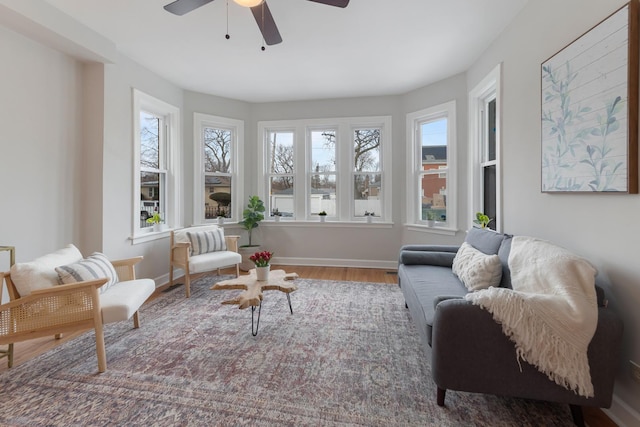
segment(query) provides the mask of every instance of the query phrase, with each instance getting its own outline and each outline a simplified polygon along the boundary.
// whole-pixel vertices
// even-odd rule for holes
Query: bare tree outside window
[[[204,129],[204,161],[205,172],[214,172],[229,173],[231,161],[231,131],[225,129],[213,128],[208,127]]]

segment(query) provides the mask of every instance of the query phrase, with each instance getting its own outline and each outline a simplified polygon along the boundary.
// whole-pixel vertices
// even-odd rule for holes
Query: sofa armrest
[[[135,265],[143,260],[143,256],[132,257],[132,258],[110,261],[116,270],[118,277],[119,281],[127,281],[136,279],[135,270]]]
[[[189,262],[189,252],[191,245],[189,242],[179,242],[173,244],[170,249],[170,265],[172,265],[183,269],[187,267]]]
[[[503,333],[502,329],[489,312],[463,299],[449,299],[437,305],[432,327],[432,372],[434,381],[439,388],[561,402],[585,406],[610,407],[622,332],[622,324],[615,314],[604,308],[600,308],[597,330],[589,346],[588,353],[591,375],[595,393],[594,398],[585,398],[552,382],[532,365],[522,360],[518,364],[514,343]]]
[[[451,267],[459,246],[437,246],[433,245],[425,246],[417,246],[406,246],[400,249],[399,264],[412,265],[433,265],[438,266]]]

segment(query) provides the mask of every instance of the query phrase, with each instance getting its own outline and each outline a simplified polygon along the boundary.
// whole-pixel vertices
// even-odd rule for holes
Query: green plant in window
[[[476,224],[480,225],[482,229],[486,228],[493,219],[481,212],[477,212],[476,214],[476,218],[473,222]]]

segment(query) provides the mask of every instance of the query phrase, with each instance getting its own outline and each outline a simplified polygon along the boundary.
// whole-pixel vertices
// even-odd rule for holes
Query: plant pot
[[[239,267],[241,271],[246,272],[254,268],[254,263],[248,258],[256,252],[261,252],[261,245],[254,245],[252,246],[241,246],[238,248],[238,252],[242,257],[242,261]]]
[[[366,218],[367,223],[372,223],[373,219],[373,216],[369,215]]]
[[[262,267],[255,267],[256,273],[256,277],[258,281],[267,281],[269,276],[270,266],[269,264],[268,266]]]
[[[326,218],[326,216],[322,215],[320,215],[319,218],[320,218],[320,222],[325,222]]]
[[[276,222],[280,222],[280,217],[281,216],[277,215],[275,216],[274,217],[274,221]]]
[[[220,216],[218,216],[217,219],[217,224],[219,225],[223,225],[224,223],[224,217]]]
[[[426,220],[427,226],[430,227],[434,227],[435,225],[435,220]]]
[[[154,223],[153,226],[153,232],[161,232],[162,230],[162,224],[158,223]]]

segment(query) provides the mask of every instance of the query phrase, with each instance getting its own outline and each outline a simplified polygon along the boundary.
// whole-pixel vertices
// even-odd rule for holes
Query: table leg
[[[257,336],[258,332],[260,318],[261,308],[261,300],[260,303],[258,307],[258,312],[257,321],[255,324],[255,332],[254,329],[254,313],[256,309],[256,307],[255,306],[251,306],[252,314],[252,334],[253,336]]]
[[[290,293],[286,293],[288,301],[291,314],[293,314],[292,306],[291,304]]]

